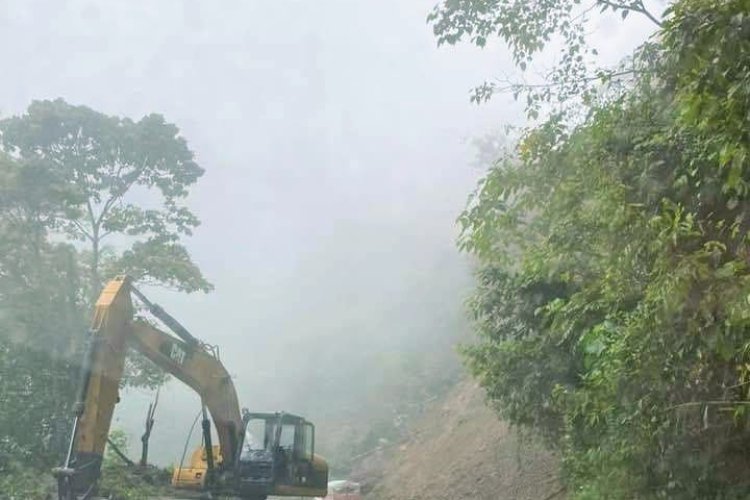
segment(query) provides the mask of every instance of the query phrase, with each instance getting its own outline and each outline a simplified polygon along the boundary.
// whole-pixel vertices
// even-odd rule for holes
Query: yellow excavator
[[[327,494],[328,466],[325,460],[314,452],[315,441],[314,426],[302,417],[286,413],[252,413],[239,407],[237,395],[231,378],[219,358],[218,350],[198,340],[169,314],[138,291],[128,276],[119,276],[106,285],[97,301],[82,367],[71,437],[64,464],[53,471],[57,479],[59,500],[82,500],[94,498],[115,405],[119,400],[118,391],[122,376],[127,347],[133,347],[161,368],[196,391],[201,398],[203,443],[193,454],[188,467],[175,467],[171,484],[176,489],[201,491],[210,494],[227,495],[255,500],[261,500],[269,496],[323,497]],[[134,314],[133,296],[157,319],[176,335],[169,334]],[[212,445],[211,418],[220,443]]]

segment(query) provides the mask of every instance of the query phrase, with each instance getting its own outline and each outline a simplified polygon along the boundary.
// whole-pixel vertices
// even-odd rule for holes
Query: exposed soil
[[[415,427],[412,438],[402,445],[379,451],[364,459],[353,475],[353,479],[361,481],[368,491],[367,500],[532,500],[560,500],[566,497],[558,479],[558,461],[556,457],[528,439],[521,440],[516,432],[500,421],[494,413],[485,406],[483,391],[471,382],[461,382],[444,399],[434,402]]]

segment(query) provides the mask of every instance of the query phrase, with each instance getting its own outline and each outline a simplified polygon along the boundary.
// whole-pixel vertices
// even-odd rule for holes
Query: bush
[[[747,234],[750,223],[750,138],[746,132],[750,110],[750,17],[744,1],[686,0],[675,4],[658,42],[644,47],[638,56],[632,89],[590,107],[585,121],[570,129],[558,115],[527,134],[514,154],[502,159],[487,174],[462,218],[462,247],[478,256],[477,289],[471,305],[480,341],[465,349],[467,363],[500,413],[514,423],[532,427],[561,451],[570,488],[574,498],[746,498],[750,496],[748,412],[750,381],[750,247]]]

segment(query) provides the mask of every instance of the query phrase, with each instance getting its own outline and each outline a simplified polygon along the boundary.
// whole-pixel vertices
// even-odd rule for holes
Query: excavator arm
[[[157,365],[190,387],[200,395],[202,402],[211,414],[218,435],[220,447],[225,463],[231,463],[235,457],[242,427],[242,421],[235,389],[229,375],[220,361],[211,354],[203,350],[191,349],[189,345],[161,331],[146,323],[135,321],[132,330],[132,341],[137,350]]]
[[[81,372],[74,423],[68,451],[63,467],[55,469],[61,499],[89,498],[93,494],[99,474],[115,405],[119,399],[118,394],[127,348],[133,347],[158,366],[196,391],[211,415],[219,438],[219,447],[224,467],[231,467],[237,458],[243,424],[235,389],[230,377],[215,351],[199,341],[162,309],[149,301],[134,287],[128,277],[122,276],[108,282],[97,301]],[[171,335],[142,320],[134,318],[134,309],[131,294],[135,296],[148,307],[149,311],[178,336]],[[210,442],[210,425],[204,417],[204,436],[209,473],[214,465],[213,448]]]

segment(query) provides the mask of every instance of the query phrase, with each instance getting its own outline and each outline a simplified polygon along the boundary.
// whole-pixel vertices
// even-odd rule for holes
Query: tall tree
[[[138,279],[147,279],[185,291],[210,290],[211,286],[205,279],[180,241],[181,236],[190,234],[200,221],[183,203],[189,189],[203,173],[176,126],[166,122],[160,114],[150,114],[137,121],[103,114],[84,106],[75,106],[59,99],[52,101],[34,101],[23,115],[0,121],[1,145],[8,154],[25,163],[45,166],[73,192],[68,204],[77,209],[67,211],[57,228],[70,238],[88,244],[88,297],[95,297],[102,284],[104,268],[132,274]],[[122,252],[105,252],[104,243],[115,239]]]

